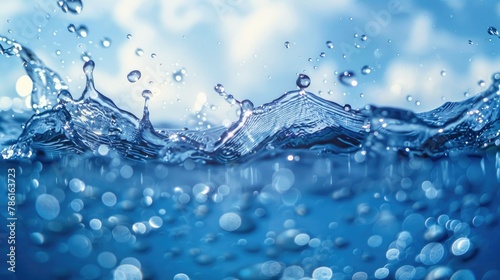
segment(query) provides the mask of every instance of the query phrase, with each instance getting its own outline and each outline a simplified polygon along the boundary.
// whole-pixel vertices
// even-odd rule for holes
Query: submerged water
[[[0,37],[1,54],[19,58],[33,82],[32,104],[35,114],[31,116],[3,112],[1,116],[3,171],[13,167],[16,171],[17,229],[17,279],[212,279],[468,279],[496,279],[500,277],[497,259],[498,243],[492,242],[500,232],[497,219],[499,214],[500,156],[499,150],[500,74],[494,74],[489,89],[461,102],[449,102],[429,112],[415,113],[404,109],[369,106],[359,109],[339,105],[306,91],[311,81],[306,75],[299,75],[295,84],[300,87],[262,106],[254,106],[250,100],[238,101],[218,84],[215,89],[224,99],[240,108],[239,119],[229,126],[200,130],[154,128],[149,119],[148,103],[152,92],[143,92],[145,103],[141,119],[119,108],[94,86],[94,63],[91,59],[83,65],[87,85],[80,99],[73,98],[60,75],[48,67],[29,49],[5,37]]]

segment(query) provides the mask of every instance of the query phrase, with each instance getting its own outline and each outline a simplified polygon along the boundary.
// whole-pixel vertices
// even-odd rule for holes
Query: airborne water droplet
[[[226,95],[224,86],[221,84],[217,84],[214,86],[214,90],[221,96],[222,96]]]
[[[285,48],[290,48],[291,45],[289,41],[286,41],[284,44]]]
[[[135,50],[135,52],[137,56],[142,56],[144,53],[143,49],[139,48]]]
[[[105,48],[106,48],[110,47],[111,43],[111,40],[108,38],[106,37],[101,40],[101,45]]]
[[[241,105],[241,108],[243,112],[252,111],[254,107],[253,103],[249,100],[246,99],[242,101],[240,107]]]
[[[131,39],[132,37],[132,35],[131,34],[127,34],[126,37],[127,39]]]
[[[329,49],[333,49],[334,45],[331,41],[327,41],[326,44],[326,45]]]
[[[143,90],[142,95],[142,97],[146,99],[150,99],[151,98],[153,94],[150,90],[146,89],[147,90]]]
[[[81,13],[83,9],[83,5],[81,0],[61,0],[57,2],[62,11],[66,13],[69,12],[73,14],[79,14]]]
[[[498,30],[494,27],[490,26],[487,31],[488,33],[488,34],[492,35],[499,36],[499,34]]]
[[[354,72],[350,71],[343,71],[339,76],[339,80],[343,85],[350,86],[354,87],[358,85],[358,81],[356,80]]]
[[[445,70],[442,70],[440,73],[442,77],[443,75],[443,77],[447,75],[445,74],[447,74]]]
[[[182,82],[186,73],[186,70],[183,68],[173,73],[173,77],[174,81],[178,82]]]
[[[67,28],[68,31],[72,33],[74,33],[76,30],[76,28],[74,24],[69,24]]]
[[[141,77],[141,72],[137,70],[134,70],[130,72],[127,76],[128,81],[132,83],[134,83],[138,81]]]
[[[308,87],[310,85],[311,81],[309,77],[310,76],[308,76],[304,74],[299,74],[297,80],[296,79],[296,84],[300,89],[304,89]]]
[[[323,58],[327,55],[323,52],[321,52],[319,56]]]
[[[360,41],[365,41],[369,38],[365,35],[362,35],[360,39],[362,40]]]
[[[77,33],[80,37],[85,38],[88,36],[88,30],[86,26],[84,25],[82,25],[78,28]]]
[[[372,69],[370,66],[366,65],[362,67],[361,72],[362,74],[367,75],[371,73]]]
[[[486,86],[486,82],[484,80],[480,80],[479,82],[478,80],[478,85],[482,87]]]

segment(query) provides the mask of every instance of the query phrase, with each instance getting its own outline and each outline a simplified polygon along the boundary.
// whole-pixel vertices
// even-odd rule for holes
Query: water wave
[[[24,128],[17,140],[2,151],[2,158],[7,159],[34,158],[56,159],[70,154],[115,155],[140,160],[154,159],[171,163],[178,163],[191,159],[207,162],[223,163],[242,160],[248,157],[291,148],[320,150],[335,153],[347,153],[359,151],[378,153],[390,150],[406,153],[438,157],[454,152],[480,152],[490,147],[500,146],[500,125],[499,121],[500,103],[500,74],[494,74],[492,85],[485,91],[462,102],[449,102],[429,112],[418,113],[398,108],[367,106],[361,109],[353,109],[348,105],[342,106],[306,91],[309,81],[305,84],[298,83],[300,90],[290,91],[272,102],[256,107],[248,100],[236,102],[240,108],[240,118],[228,127],[218,127],[204,130],[172,129],[155,129],[149,119],[148,103],[151,96],[146,91],[143,95],[145,99],[144,113],[141,119],[117,107],[114,102],[95,89],[93,74],[95,65],[93,61],[86,62],[83,68],[86,78],[86,87],[80,99],[74,99],[59,74],[49,68],[30,50],[12,40],[0,36],[1,53],[8,56],[16,56],[20,58],[28,75],[33,81],[32,104],[35,114],[25,123]],[[2,121],[1,129],[5,130],[8,124]],[[299,79],[309,79],[304,74]]]

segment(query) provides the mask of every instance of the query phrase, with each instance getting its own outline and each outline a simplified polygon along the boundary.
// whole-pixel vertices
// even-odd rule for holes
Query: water
[[[94,71],[101,63],[90,59],[81,63],[86,82],[80,98],[73,98],[81,92],[70,92],[63,77],[47,65],[30,49],[6,37],[0,37],[2,59],[18,59],[34,85],[31,95],[32,114],[3,110],[0,116],[2,182],[7,182],[6,170],[14,168],[16,175],[16,274],[17,279],[310,279],[497,279],[500,274],[496,261],[498,246],[491,242],[500,232],[498,221],[500,174],[499,128],[500,74],[493,73],[491,82],[482,81],[482,92],[461,102],[448,102],[430,111],[418,113],[405,109],[367,105],[359,109],[349,104],[337,104],[308,91],[316,82],[305,72],[290,78],[290,92],[257,107],[249,99],[235,99],[237,90],[215,84],[213,98],[222,98],[238,112],[238,117],[228,125],[202,129],[156,127],[151,123],[149,108],[155,94],[149,89],[141,90],[144,101],[142,116],[137,116],[120,108],[106,94],[107,88],[96,89]],[[360,79],[354,71],[346,70],[336,77],[345,88],[357,88]],[[74,14],[82,13],[81,1],[59,1],[60,8]],[[183,68],[172,73],[174,82],[183,84],[187,71]],[[130,83],[140,82],[141,72],[133,69],[126,77]],[[363,76],[376,74],[369,65],[361,68]],[[16,279],[4,269],[0,273],[4,279]],[[363,44],[369,43],[373,36],[360,35]],[[106,48],[111,46],[111,39],[105,38],[101,43]],[[136,48],[136,56],[143,56],[143,49]],[[326,48],[333,49],[333,42],[327,41]],[[7,200],[2,200],[2,209],[7,209]],[[489,35],[497,35],[490,27]]]

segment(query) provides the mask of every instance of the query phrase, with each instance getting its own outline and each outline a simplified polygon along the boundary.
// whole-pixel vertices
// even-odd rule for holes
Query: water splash
[[[37,112],[26,124],[16,143],[4,149],[2,155],[4,159],[32,157],[58,158],[72,153],[98,155],[100,148],[105,147],[109,154],[140,160],[154,159],[171,163],[179,163],[189,159],[220,163],[243,160],[253,155],[263,155],[285,149],[298,148],[337,153],[348,153],[362,150],[384,153],[390,150],[406,153],[433,156],[437,157],[457,152],[475,152],[500,145],[500,99],[499,94],[500,74],[493,75],[493,83],[486,91],[462,102],[449,102],[429,112],[418,113],[396,108],[367,106],[361,110],[352,108],[349,104],[343,106],[323,99],[305,90],[312,82],[306,74],[299,74],[296,81],[299,90],[290,91],[272,102],[255,107],[250,100],[239,101],[226,91],[222,84],[217,84],[213,89],[230,104],[240,108],[239,118],[228,127],[219,127],[203,130],[176,129],[156,130],[149,120],[149,101],[155,96],[147,89],[142,93],[145,100],[143,115],[141,119],[117,107],[113,102],[95,88],[93,73],[95,64],[91,59],[82,66],[86,77],[86,86],[81,98],[75,100],[57,73],[46,67],[32,52],[20,45],[4,38],[1,51],[4,55],[21,57],[25,70],[35,83],[33,94]],[[343,73],[342,79],[353,79],[353,74]],[[50,99],[51,103],[43,103],[42,99]]]

